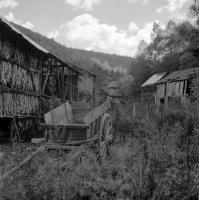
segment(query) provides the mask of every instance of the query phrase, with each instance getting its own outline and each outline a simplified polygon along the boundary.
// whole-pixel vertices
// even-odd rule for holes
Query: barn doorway
[[[11,123],[11,119],[7,118],[0,118],[0,143],[2,144],[10,142],[10,131]]]

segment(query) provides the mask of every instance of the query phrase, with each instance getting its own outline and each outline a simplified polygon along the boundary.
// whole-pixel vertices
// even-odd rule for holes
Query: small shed
[[[142,95],[142,100],[145,101],[143,100],[148,100],[152,98],[153,100],[151,101],[156,102],[156,91],[157,85],[156,85],[158,81],[160,81],[166,74],[166,72],[162,72],[164,73],[158,73],[153,75],[148,79],[141,85]]]
[[[120,89],[120,81],[111,81],[113,82],[109,83],[105,89],[105,91],[108,95],[109,96],[115,99],[119,99],[121,98]]]
[[[76,69],[80,71],[83,74],[80,76],[79,85],[78,83],[79,91],[79,92],[88,93],[88,94],[93,96],[94,97],[95,97],[96,89],[96,81],[97,77],[96,74],[93,73],[87,70],[76,66]]]
[[[190,86],[193,79],[199,72],[199,68],[191,68],[183,70],[175,71],[166,76],[162,79],[157,82],[157,89],[156,93],[157,105],[159,106],[162,104],[166,106],[168,106],[174,103],[180,104],[186,107],[190,105],[191,95],[190,97],[191,91],[191,90]]]

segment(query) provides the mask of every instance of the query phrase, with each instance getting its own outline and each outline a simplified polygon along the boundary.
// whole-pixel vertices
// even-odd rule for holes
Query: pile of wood
[[[4,116],[23,115],[29,115],[38,111],[39,107],[39,104],[38,97],[30,96],[21,94],[17,94],[5,92],[4,92],[0,94],[0,116]]]

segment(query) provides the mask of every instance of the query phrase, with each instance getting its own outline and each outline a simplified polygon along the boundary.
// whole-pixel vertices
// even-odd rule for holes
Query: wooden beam
[[[44,123],[41,123],[40,125],[47,128],[52,128],[63,127],[69,129],[88,129],[89,127],[89,125],[87,124],[73,124],[59,125],[48,125]]]
[[[42,94],[44,94],[46,86],[49,76],[50,72],[48,72],[48,74],[45,78],[44,82],[42,86]]]
[[[42,146],[38,148],[38,149],[25,159],[19,164],[0,177],[0,182],[4,180],[10,176],[12,174],[18,170],[22,167],[29,162],[36,156],[40,153],[44,151],[45,150],[45,146]]]

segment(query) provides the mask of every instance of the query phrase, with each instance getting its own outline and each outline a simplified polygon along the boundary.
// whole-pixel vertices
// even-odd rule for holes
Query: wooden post
[[[23,153],[23,149],[20,137],[19,132],[16,121],[14,116],[13,115],[13,120],[15,127],[16,131],[16,135],[18,139],[19,145],[20,143],[21,150]]]
[[[40,57],[39,66],[38,67],[40,71],[39,82],[39,120],[41,123],[42,115],[42,84],[43,70],[43,56]]]
[[[141,91],[142,104],[143,106],[144,101],[143,96],[144,92],[143,94],[143,88]]]
[[[10,143],[12,147],[13,145],[14,140],[13,129],[13,120],[11,118],[10,123]]]
[[[95,107],[96,104],[96,78],[94,78],[93,81],[93,103]]]
[[[137,102],[133,103],[133,117],[136,117],[136,103]]]
[[[64,72],[64,66],[62,66],[62,73],[61,82],[62,80],[61,86],[62,90],[61,88],[62,92],[61,90],[62,99],[62,103],[64,103],[64,99],[65,101],[64,96],[64,86],[65,88],[64,79],[64,75],[65,77]]]

